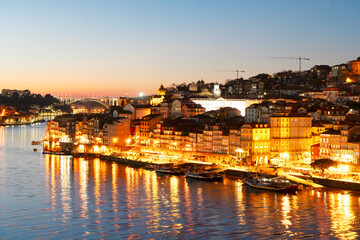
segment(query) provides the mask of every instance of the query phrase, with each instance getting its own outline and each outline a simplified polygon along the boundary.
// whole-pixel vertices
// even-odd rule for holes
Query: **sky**
[[[35,93],[84,97],[89,96],[135,96],[141,92],[146,95],[155,94],[160,85],[168,86],[172,84],[191,83],[202,79],[206,82],[224,83],[228,79],[236,78],[235,70],[246,71],[239,76],[246,78],[262,73],[272,74],[284,70],[298,70],[298,60],[280,59],[270,57],[303,57],[311,59],[302,63],[302,69],[306,70],[316,65],[325,64],[330,66],[347,62],[360,56],[360,19],[358,13],[360,9],[360,1],[356,0],[305,0],[299,1],[273,0],[113,0],[94,1],[90,0],[50,0],[38,1],[0,0],[0,89],[28,89]]]

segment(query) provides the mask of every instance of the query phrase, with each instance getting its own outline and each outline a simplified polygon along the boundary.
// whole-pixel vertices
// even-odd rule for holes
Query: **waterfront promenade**
[[[284,176],[288,179],[302,185],[316,188],[320,188],[324,186],[357,191],[360,191],[360,182],[354,181],[347,179],[330,179],[321,177],[318,175],[311,176],[298,174],[295,169],[288,167],[285,172],[283,168],[274,168],[269,166],[256,167],[258,166],[232,166],[225,164],[219,164],[220,167],[224,168],[224,173],[229,176],[244,178],[248,174],[266,174],[275,176]],[[144,151],[148,154],[135,154],[133,153],[129,154],[125,152],[120,153],[116,153],[109,155],[89,153],[77,153],[71,154],[76,157],[99,158],[103,160],[111,161],[137,168],[139,167],[149,169],[155,169],[155,165],[160,165],[166,163],[177,163],[182,162],[191,163],[197,165],[210,165],[215,163],[185,159],[174,158],[174,154],[171,158],[163,159],[159,158],[156,154],[152,156],[151,151]],[[65,153],[47,152],[43,152],[47,154],[58,154],[62,155]]]

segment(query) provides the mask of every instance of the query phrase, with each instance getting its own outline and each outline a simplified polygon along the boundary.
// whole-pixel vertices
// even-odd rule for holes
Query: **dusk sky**
[[[284,70],[298,70],[298,60],[276,59],[268,57],[308,57],[311,61],[302,61],[304,70],[320,64],[334,65],[353,60],[360,56],[360,19],[359,15],[360,1],[356,0],[331,1],[311,0],[294,1],[284,0],[244,1],[234,0],[193,0],[171,1],[167,0],[91,1],[34,1],[0,0],[0,89],[28,89],[35,93],[46,93],[79,96],[95,95],[126,96],[138,95],[140,91],[147,95],[154,94],[162,82],[166,87],[172,84],[189,83],[202,79],[206,82],[225,83],[226,79],[234,79],[237,73],[216,70],[244,70],[242,77],[247,78],[260,73],[272,74]]]

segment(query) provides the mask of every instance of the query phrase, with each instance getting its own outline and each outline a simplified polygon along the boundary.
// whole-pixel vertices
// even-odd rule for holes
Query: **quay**
[[[341,180],[335,179],[329,179],[317,177],[309,176],[297,176],[297,175],[280,172],[277,172],[279,176],[284,176],[291,181],[296,182],[305,186],[316,188],[327,187],[344,189],[349,190],[360,191],[360,183]],[[71,155],[75,157],[82,157],[99,158],[103,160],[115,162],[127,165],[131,167],[137,168],[154,169],[156,165],[162,164],[165,162],[155,162],[150,160],[132,159],[126,158],[121,156],[111,155],[107,155],[91,153],[76,153],[54,152],[45,152],[44,150],[43,154],[67,155]],[[254,174],[259,173],[251,168],[237,168],[231,167],[224,170],[225,175],[228,176],[243,178],[250,174]],[[199,166],[204,165],[208,165],[212,164],[207,162],[191,161],[185,161],[186,163],[195,165]]]
[[[43,119],[38,119],[40,120],[30,121],[22,121],[11,123],[0,123],[0,126],[15,126],[30,125],[32,124],[45,122],[45,120]]]
[[[343,189],[347,190],[360,191],[360,184],[359,182],[355,182],[343,180],[333,179],[324,178],[316,177],[311,177],[312,181],[318,184],[322,185],[326,187],[329,187]]]
[[[154,167],[157,165],[163,164],[165,162],[157,162],[144,160],[124,158],[125,157],[117,156],[107,155],[91,153],[78,153],[54,152],[45,151],[41,152],[44,154],[59,155],[71,155],[75,157],[80,157],[99,158],[102,160],[110,161],[119,163],[123,164],[136,168],[155,169]],[[241,178],[246,176],[247,174],[256,173],[256,172],[250,169],[230,168],[226,168],[228,169],[224,170],[225,175],[230,176],[239,177]],[[212,164],[207,162],[191,161],[185,161],[186,163],[195,165],[199,166],[210,165]]]

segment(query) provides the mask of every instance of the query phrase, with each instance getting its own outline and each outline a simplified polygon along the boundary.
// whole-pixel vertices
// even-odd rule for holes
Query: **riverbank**
[[[102,160],[110,161],[119,163],[127,165],[136,168],[156,169],[155,168],[155,166],[163,164],[165,162],[157,162],[138,159],[130,159],[122,157],[107,155],[98,154],[90,153],[76,153],[54,152],[45,152],[44,150],[43,154],[62,155],[71,155],[75,157],[80,157],[99,158]],[[248,174],[255,173],[254,171],[250,169],[228,168],[224,171],[225,175],[229,176],[238,177],[244,177]],[[207,162],[193,161],[185,161],[187,162],[196,165],[209,165],[209,163]]]
[[[162,164],[165,162],[156,162],[148,160],[140,159],[131,159],[119,156],[111,155],[107,155],[91,153],[76,153],[54,152],[43,152],[43,154],[66,155],[72,155],[75,157],[82,157],[99,158],[102,160],[115,162],[127,165],[136,168],[155,169],[156,165]],[[347,181],[336,179],[329,179],[318,177],[314,177],[304,176],[307,180],[311,180],[315,183],[326,187],[337,188],[348,190],[360,191],[360,183]],[[249,174],[254,174],[258,172],[251,168],[239,168],[231,167],[224,170],[225,176],[237,177],[241,178],[245,177]],[[209,165],[209,162],[191,161],[186,162],[191,163],[197,165]]]
[[[42,120],[38,120],[29,122],[28,121],[24,122],[8,123],[0,123],[0,126],[14,126],[29,125],[38,123],[47,122],[43,119],[40,119]]]
[[[311,177],[311,180],[316,183],[322,185],[326,187],[329,187],[343,189],[347,190],[360,191],[360,183],[358,182],[353,182],[344,180],[332,179],[323,178],[317,177]]]

